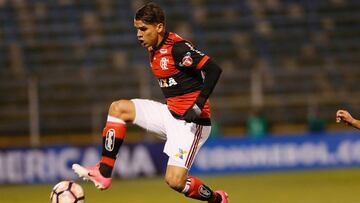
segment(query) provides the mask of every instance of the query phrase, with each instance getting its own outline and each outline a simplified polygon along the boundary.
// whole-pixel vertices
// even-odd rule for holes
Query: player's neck
[[[156,49],[160,47],[163,43],[163,42],[165,39],[167,35],[166,33],[168,32],[163,31],[165,32],[160,33],[158,37],[158,41],[155,48],[154,46],[153,49]]]

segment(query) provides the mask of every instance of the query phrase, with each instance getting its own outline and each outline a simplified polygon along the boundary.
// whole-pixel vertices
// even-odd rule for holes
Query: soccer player
[[[165,16],[161,7],[154,3],[147,3],[136,12],[134,20],[134,26],[137,32],[137,38],[140,43],[149,53],[150,64],[152,72],[158,81],[166,100],[166,104],[144,99],[120,100],[113,102],[110,106],[106,125],[103,132],[102,158],[95,167],[84,167],[77,164],[72,165],[74,170],[80,177],[93,181],[98,188],[105,189],[110,186],[112,170],[114,166],[117,154],[125,136],[126,127],[127,123],[133,123],[143,128],[156,133],[165,140],[164,152],[169,156],[165,177],[166,183],[173,189],[183,194],[187,197],[212,203],[228,203],[227,194],[221,190],[214,191],[207,186],[197,177],[189,176],[188,172],[199,150],[209,136],[211,128],[209,97],[213,90],[222,71],[220,67],[208,56],[195,48],[191,42],[182,38],[173,32],[167,32],[165,28]]]
[[[346,110],[338,110],[336,113],[336,122],[340,122],[342,121],[349,125],[350,125],[358,129],[360,129],[360,120],[358,120],[352,117],[350,113]]]

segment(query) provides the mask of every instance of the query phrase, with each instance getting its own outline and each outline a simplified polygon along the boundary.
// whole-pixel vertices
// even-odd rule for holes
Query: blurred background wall
[[[223,69],[223,75],[212,97],[213,114],[218,135],[246,135],[249,131],[249,119],[256,115],[266,119],[266,133],[284,133],[314,131],[334,131],[347,126],[334,123],[337,108],[345,108],[353,112],[355,118],[360,114],[360,90],[357,83],[360,75],[360,1],[351,0],[320,0],[316,1],[270,0],[157,0],[166,10],[168,30],[192,40],[197,47],[212,57]],[[138,44],[133,26],[134,11],[145,1],[92,0],[0,0],[0,143],[4,145],[20,143],[36,145],[49,142],[68,142],[87,134],[86,142],[98,142],[110,102],[118,99],[145,98],[164,101],[157,82],[150,74],[147,52]],[[131,127],[129,131],[140,136],[145,133]]]

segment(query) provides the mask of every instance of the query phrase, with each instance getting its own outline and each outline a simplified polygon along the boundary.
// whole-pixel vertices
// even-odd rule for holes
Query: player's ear
[[[156,27],[157,32],[159,33],[163,32],[165,28],[163,23],[158,23]]]

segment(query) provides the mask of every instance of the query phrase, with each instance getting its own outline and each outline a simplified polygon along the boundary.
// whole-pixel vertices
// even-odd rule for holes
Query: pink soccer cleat
[[[92,181],[95,185],[95,187],[99,189],[104,190],[110,187],[111,181],[112,183],[112,178],[107,178],[101,175],[100,171],[99,170],[99,164],[96,164],[96,166],[88,167],[84,167],[78,164],[74,164],[73,163],[72,168],[76,174],[78,174],[80,178],[83,178],[83,180],[88,180]]]
[[[219,190],[215,191],[217,193],[222,197],[222,199],[221,203],[228,203],[228,195],[225,191]]]

